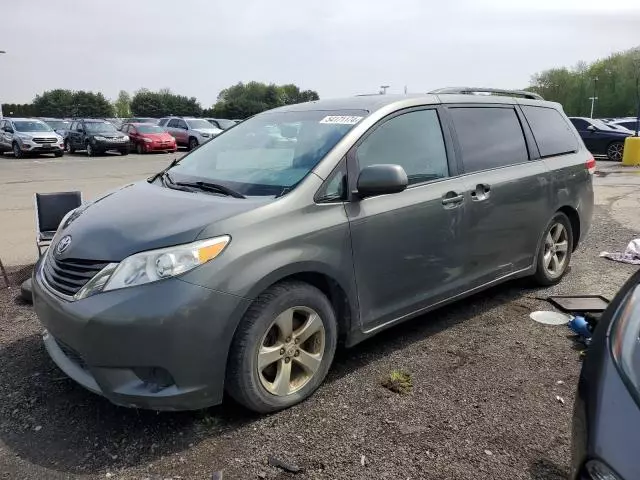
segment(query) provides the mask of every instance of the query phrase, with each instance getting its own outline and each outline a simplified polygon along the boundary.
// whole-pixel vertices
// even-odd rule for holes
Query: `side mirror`
[[[596,127],[592,125],[589,125],[587,128],[588,131],[596,131]]]
[[[10,133],[14,133],[14,132],[12,128],[13,127],[5,127],[4,130],[5,132]]]
[[[377,195],[398,193],[404,191],[408,185],[408,178],[405,171],[401,166],[393,164],[380,164],[368,166],[362,169],[358,177],[357,184],[357,195],[363,198]]]

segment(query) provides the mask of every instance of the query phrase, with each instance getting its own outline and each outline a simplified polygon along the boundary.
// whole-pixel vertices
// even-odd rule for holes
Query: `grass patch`
[[[412,379],[410,374],[404,371],[400,370],[393,370],[389,375],[384,377],[381,381],[382,386],[393,392],[401,394],[406,394],[410,393],[413,387]]]

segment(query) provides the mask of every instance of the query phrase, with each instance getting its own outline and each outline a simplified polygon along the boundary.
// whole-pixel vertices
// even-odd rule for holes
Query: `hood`
[[[207,128],[195,129],[193,130],[199,133],[206,133],[214,135],[217,135],[221,133],[223,131],[212,126],[212,128]]]
[[[121,138],[127,136],[123,133],[118,131],[114,132],[103,132],[105,133],[97,132],[89,132],[88,135],[92,137],[100,136],[103,137],[111,139],[116,138]]]
[[[19,136],[37,137],[42,138],[56,138],[60,135],[53,131],[49,132],[45,131],[41,131],[25,132],[22,131],[18,132],[14,132]]]
[[[170,134],[166,132],[161,132],[163,133],[145,133],[140,135],[144,138],[148,138],[154,140],[174,140],[174,137],[170,135]]]
[[[126,186],[93,202],[78,215],[73,215],[60,228],[57,237],[71,235],[71,244],[59,258],[68,258],[117,262],[138,252],[193,242],[205,227],[215,222],[253,209],[273,201],[270,197],[238,199],[198,192],[194,193],[175,190],[144,181]]]

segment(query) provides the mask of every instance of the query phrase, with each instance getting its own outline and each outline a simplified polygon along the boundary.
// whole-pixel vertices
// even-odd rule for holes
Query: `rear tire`
[[[252,304],[239,325],[233,340],[228,361],[226,379],[226,390],[238,403],[255,412],[266,413],[285,409],[306,399],[318,388],[326,376],[334,357],[338,334],[336,318],[330,301],[320,290],[304,282],[292,281],[274,285],[258,297]],[[265,352],[274,354],[276,358],[265,358]],[[259,360],[266,362],[259,368]],[[287,334],[287,322],[290,327]]]
[[[615,141],[608,145],[606,153],[609,160],[614,161],[621,162],[623,157],[624,146],[623,142]]]
[[[546,226],[538,252],[536,262],[536,272],[533,277],[534,281],[541,286],[549,286],[559,283],[567,272],[569,267],[574,244],[573,233],[571,223],[566,215],[561,212],[557,212]]]

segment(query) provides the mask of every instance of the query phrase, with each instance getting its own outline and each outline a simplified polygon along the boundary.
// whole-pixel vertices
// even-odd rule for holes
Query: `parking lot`
[[[542,299],[550,293],[612,295],[636,268],[599,258],[600,251],[621,251],[640,231],[640,171],[608,162],[599,162],[596,183],[596,209],[590,234],[573,257],[571,271],[561,284],[550,289],[531,289],[526,281],[510,282],[390,330],[350,350],[340,350],[327,380],[310,399],[288,410],[268,416],[255,416],[228,401],[219,407],[191,413],[160,413],[120,408],[78,386],[54,366],[41,345],[41,328],[31,307],[16,300],[16,289],[0,289],[0,478],[52,479],[75,478],[158,479],[344,478],[435,479],[483,478],[492,479],[565,479],[569,473],[572,403],[581,362],[579,349],[570,338],[567,327],[542,326],[528,319],[529,312],[549,307]],[[0,257],[11,270],[35,261],[33,192],[81,190],[86,200],[122,184],[146,177],[168,165],[174,155],[112,156],[89,158],[80,154],[59,158],[20,159],[0,158]],[[381,387],[381,377],[398,368],[411,373],[414,391],[403,396]],[[267,463],[271,456],[302,470],[292,474]]]

